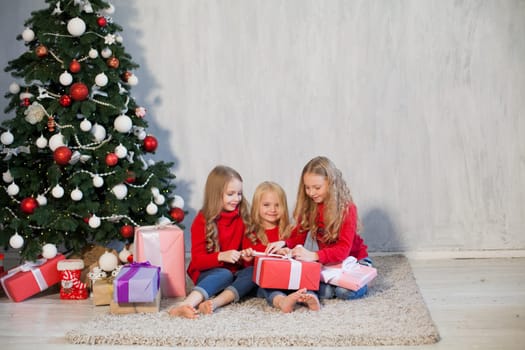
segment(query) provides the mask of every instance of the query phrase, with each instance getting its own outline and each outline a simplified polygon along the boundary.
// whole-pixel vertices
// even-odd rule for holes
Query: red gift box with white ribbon
[[[40,259],[31,262],[27,262],[8,271],[7,275],[3,276],[0,281],[7,296],[14,302],[20,302],[60,282],[61,277],[57,267],[58,262],[65,259],[64,255],[60,254],[51,259]]]
[[[321,263],[313,262],[299,261],[288,257],[272,254],[255,257],[253,275],[253,281],[261,287],[275,289],[286,289],[295,290],[303,288],[310,290],[318,290],[320,281]]]

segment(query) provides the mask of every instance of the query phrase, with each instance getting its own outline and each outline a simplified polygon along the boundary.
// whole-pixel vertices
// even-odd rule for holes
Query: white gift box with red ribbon
[[[371,282],[377,275],[377,269],[364,265],[358,263],[355,257],[350,256],[344,260],[341,264],[323,266],[321,273],[321,281],[330,284],[346,288],[350,290],[356,291]]]

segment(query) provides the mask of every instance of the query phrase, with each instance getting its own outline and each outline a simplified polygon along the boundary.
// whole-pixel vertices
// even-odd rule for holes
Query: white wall
[[[124,45],[141,68],[136,71],[141,83],[132,92],[136,100],[147,107],[150,130],[161,142],[156,158],[175,162],[179,194],[185,197],[190,214],[185,221],[187,228],[200,205],[205,178],[213,166],[220,163],[235,167],[245,179],[245,192],[250,199],[257,183],[269,179],[279,182],[288,193],[289,203],[293,209],[300,170],[309,159],[317,155],[327,155],[341,168],[354,194],[365,229],[363,234],[372,251],[410,250],[417,251],[452,250],[523,249],[525,245],[525,63],[525,1],[410,1],[232,0],[228,1],[160,0],[112,0],[116,8],[115,21],[124,27]],[[2,68],[24,50],[22,44],[14,39],[32,10],[43,8],[45,1],[1,0],[0,31]],[[0,76],[0,90],[5,92],[12,79],[4,73]]]

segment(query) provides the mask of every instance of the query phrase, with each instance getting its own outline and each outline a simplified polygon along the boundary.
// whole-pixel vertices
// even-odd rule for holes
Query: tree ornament
[[[106,59],[110,57],[111,57],[112,53],[112,50],[110,48],[106,47],[101,51],[101,56]]]
[[[99,87],[103,87],[107,85],[108,81],[108,77],[104,74],[106,73],[100,73],[96,75],[95,80],[95,84],[99,86]]]
[[[67,165],[71,159],[72,153],[72,151],[66,146],[60,146],[55,149],[54,154],[54,158],[55,162],[59,165]]]
[[[46,46],[42,45],[38,45],[35,49],[35,55],[36,53],[37,57],[42,58],[46,57],[48,54],[48,50]]]
[[[178,208],[183,209],[185,204],[184,200],[181,196],[177,195],[174,195],[174,197],[171,203],[171,207],[176,208],[174,207]]]
[[[14,249],[18,249],[22,247],[24,245],[24,241],[23,237],[18,234],[18,232],[15,233],[15,234],[11,236],[9,242],[10,246]]]
[[[132,86],[137,86],[139,81],[137,76],[133,74],[134,75],[132,75],[128,78],[127,83]]]
[[[91,122],[89,120],[85,119],[83,119],[83,120],[80,124],[80,129],[85,132],[89,132],[91,130],[92,126]]]
[[[105,158],[106,165],[111,167],[115,166],[118,162],[118,156],[114,153],[108,153]]]
[[[0,135],[0,142],[5,145],[9,145],[13,143],[14,139],[14,135],[8,130],[7,130]]]
[[[125,82],[127,83],[129,79],[129,78],[134,74],[129,71],[127,71],[125,72],[121,75],[121,79]]]
[[[26,197],[21,201],[20,206],[21,211],[26,214],[33,214],[36,208],[39,206],[37,200],[32,197]]]
[[[29,28],[25,28],[25,29],[22,33],[22,37],[25,42],[30,42],[34,40],[35,38],[35,34],[33,30]]]
[[[56,245],[49,243],[47,244],[45,244],[42,248],[42,256],[47,259],[53,259],[57,254],[58,253]]]
[[[21,106],[28,107],[30,104],[30,100],[29,98],[25,98],[25,100],[24,98],[21,104]]]
[[[127,176],[125,180],[125,182],[131,184],[135,182],[136,180],[136,176],[134,172],[132,171],[127,171]]]
[[[67,28],[68,31],[72,36],[77,37],[81,36],[85,32],[86,28],[86,24],[85,23],[81,18],[77,17],[75,17],[68,21]]]
[[[154,152],[156,149],[158,145],[158,141],[157,140],[154,136],[149,135],[144,138],[143,143],[144,150],[148,152]]]
[[[64,86],[68,86],[72,83],[73,79],[72,75],[67,71],[64,71],[59,77],[59,82]]]
[[[93,59],[97,58],[98,56],[98,51],[96,49],[92,48],[91,48],[88,53],[88,56]]]
[[[133,125],[132,122],[131,118],[126,115],[121,114],[114,121],[114,129],[121,133],[127,133],[131,130]]]
[[[115,147],[114,152],[120,160],[126,157],[127,155],[127,148],[121,144],[119,144],[119,145]]]
[[[74,59],[70,62],[69,66],[69,70],[70,72],[76,74],[74,73],[79,73],[81,70],[81,64],[75,59]]]
[[[105,27],[107,25],[107,21],[105,17],[98,17],[97,20],[97,24],[101,27]]]
[[[121,200],[125,198],[128,192],[127,186],[126,185],[121,183],[114,186],[111,190],[111,191],[115,196],[117,199]]]
[[[176,207],[170,209],[170,215],[174,220],[174,221],[178,223],[182,221],[184,219],[185,215],[184,211],[180,208]]]
[[[20,91],[20,86],[16,82],[12,82],[9,86],[9,92],[12,94],[18,94]]]
[[[14,182],[13,182],[7,187],[7,191],[8,195],[12,196],[16,196],[19,192],[19,186]]]
[[[133,237],[134,233],[134,227],[131,225],[126,225],[128,224],[124,225],[120,228],[120,233],[123,238],[129,238]]]
[[[93,175],[92,182],[94,187],[99,188],[103,186],[104,182],[103,178],[101,176],[97,175],[95,175],[94,177]]]
[[[172,223],[170,219],[165,217],[166,216],[162,216],[157,220],[157,224],[160,225],[164,225]]]
[[[119,59],[114,56],[113,56],[109,58],[108,58],[106,62],[108,67],[113,69],[117,69],[119,66]]]
[[[38,148],[42,149],[46,147],[47,147],[48,142],[46,138],[42,135],[36,140],[36,142],[35,143]]]
[[[146,211],[149,215],[153,215],[157,214],[158,210],[158,209],[157,205],[152,202],[151,202],[147,205],[146,209]]]
[[[94,137],[96,141],[100,142],[104,140],[106,136],[106,131],[104,127],[97,123],[96,123],[92,126],[91,131],[91,132]]]
[[[101,223],[101,219],[95,215],[93,215],[89,218],[88,225],[92,228],[96,228],[100,227]]]
[[[21,101],[28,99],[30,99],[34,97],[35,96],[31,93],[27,91],[25,92],[23,92],[19,94],[19,97]]]
[[[153,197],[156,197],[160,195],[160,192],[158,188],[157,187],[153,187],[149,190],[151,191]]]
[[[116,255],[110,252],[105,252],[99,257],[98,262],[99,267],[104,271],[109,272],[110,272],[116,269],[118,265],[118,259]]]
[[[14,179],[11,174],[10,170],[8,170],[2,174],[2,178],[5,183],[11,183]]]
[[[127,257],[129,258],[127,259],[130,264],[134,262],[133,254],[131,254]]]
[[[62,198],[64,194],[64,189],[58,184],[54,186],[51,192],[51,193],[53,197],[59,199],[57,198]]]
[[[40,194],[39,194],[36,199],[39,205],[42,206],[47,205],[47,199],[44,195]]]
[[[48,116],[47,126],[49,131],[52,132],[56,131],[55,130],[56,123],[53,116]]]
[[[102,9],[101,12],[106,15],[110,15],[114,14],[115,10],[114,6],[110,3],[108,3],[109,7]]]
[[[122,263],[126,263],[128,262],[128,258],[131,254],[131,253],[125,246],[119,253],[119,259]]]
[[[71,105],[72,101],[71,97],[68,95],[63,95],[59,98],[59,102],[61,106],[65,107],[69,107]]]
[[[64,136],[59,132],[58,134],[54,134],[49,140],[48,144],[50,149],[53,151],[55,151],[58,147],[63,146],[65,145],[64,140]]]
[[[71,192],[70,197],[73,201],[79,201],[83,198],[83,194],[81,190],[77,187]]]
[[[89,91],[86,85],[80,82],[77,82],[72,85],[70,89],[70,94],[72,99],[76,101],[82,101],[86,99],[88,97]]]
[[[154,200],[155,204],[159,205],[163,205],[165,202],[165,196],[160,194],[158,196],[154,197]]]

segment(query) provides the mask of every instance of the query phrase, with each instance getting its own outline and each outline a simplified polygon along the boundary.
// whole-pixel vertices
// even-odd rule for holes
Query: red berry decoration
[[[133,254],[130,254],[127,258],[128,263],[133,263]]]
[[[70,95],[73,100],[78,101],[82,101],[86,99],[88,97],[89,91],[86,85],[82,83],[78,82],[72,85],[70,89]]]
[[[59,165],[66,165],[68,164],[70,160],[72,155],[72,151],[66,146],[60,146],[55,149],[54,154],[54,158],[55,162]]]
[[[22,101],[21,105],[25,107],[28,107],[30,104],[30,99],[28,98],[24,98]]]
[[[73,59],[70,64],[69,67],[69,71],[72,73],[76,73],[80,72],[81,68],[81,66],[79,62],[75,59]]]
[[[62,95],[59,100],[60,105],[64,107],[67,107],[71,105],[72,101],[70,96],[68,95]]]
[[[26,197],[28,198],[25,198],[21,201],[20,206],[21,211],[26,214],[33,214],[35,209],[38,207],[38,203],[35,198],[30,197]]]
[[[183,210],[181,208],[175,207],[170,209],[170,215],[177,223],[181,222],[184,218],[185,214]]]
[[[107,25],[107,21],[105,17],[98,17],[97,20],[97,24],[101,27],[105,27]]]
[[[120,234],[121,234],[123,238],[131,238],[134,234],[134,227],[131,225],[123,225],[120,229]]]
[[[107,165],[111,167],[116,165],[118,162],[118,156],[114,153],[108,153],[106,156],[105,161]]]
[[[144,138],[143,143],[144,150],[148,152],[154,152],[156,149],[158,145],[158,141],[157,140],[154,136],[149,135]]]

